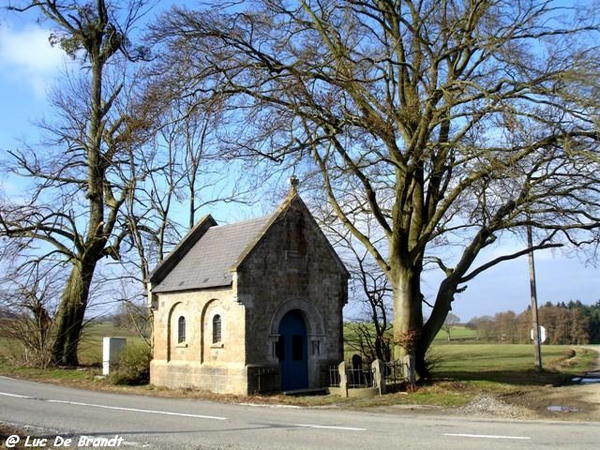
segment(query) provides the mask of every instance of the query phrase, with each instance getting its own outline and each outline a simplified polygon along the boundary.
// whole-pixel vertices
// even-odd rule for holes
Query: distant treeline
[[[546,344],[566,345],[573,344],[600,344],[600,301],[593,305],[586,305],[578,301],[560,302],[555,305],[549,302],[539,308],[539,322],[546,330],[547,337]],[[529,343],[531,339],[532,321],[531,307],[518,315],[512,311],[497,313],[494,317],[488,316],[476,317],[467,323],[467,327],[476,331],[479,340],[492,342],[515,343]]]

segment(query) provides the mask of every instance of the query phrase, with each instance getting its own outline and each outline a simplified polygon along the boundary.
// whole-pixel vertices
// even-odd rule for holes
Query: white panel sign
[[[540,343],[545,343],[545,342],[547,338],[547,334],[546,330],[544,326],[541,326],[539,327],[540,331]],[[530,333],[530,336],[531,340],[534,340],[535,338],[534,334],[534,330],[532,329]]]

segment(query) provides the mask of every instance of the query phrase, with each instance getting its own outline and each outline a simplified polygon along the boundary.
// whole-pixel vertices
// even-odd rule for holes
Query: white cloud
[[[41,97],[45,96],[48,85],[52,83],[56,74],[63,64],[66,58],[64,52],[59,48],[51,46],[48,40],[51,31],[37,26],[29,26],[16,30],[9,24],[3,22],[0,26],[0,77],[10,81],[25,84],[34,91],[35,95]]]

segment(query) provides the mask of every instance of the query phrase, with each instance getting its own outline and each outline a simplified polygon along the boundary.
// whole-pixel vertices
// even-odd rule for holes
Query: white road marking
[[[194,418],[214,420],[229,420],[224,417],[203,415],[155,410],[132,408],[120,407],[69,401],[38,398],[29,396],[9,393],[0,392],[0,396],[13,397],[13,398],[30,399],[45,401],[50,403],[65,404],[89,407],[112,410],[124,411],[150,414],[154,414],[172,416]]]
[[[224,417],[201,415],[194,414],[173,412],[157,410],[142,409],[111,406],[69,401],[47,399],[49,400],[45,400],[51,403],[68,404],[72,405],[90,407],[104,409],[123,411],[163,415],[194,418],[217,420],[228,420]]]
[[[29,396],[23,395],[14,394],[8,393],[0,392],[0,395],[10,397],[26,399],[32,399],[34,398]]]
[[[121,411],[134,412],[148,414],[154,414],[172,416],[194,418],[214,420],[229,420],[224,417],[193,414],[156,410],[122,407],[103,405],[88,403],[71,401],[50,399],[37,399],[33,397],[15,394],[5,393],[0,392],[0,395],[26,399],[34,399],[59,404],[64,404],[87,407]],[[351,431],[367,431],[367,429],[363,428],[336,426],[332,426],[309,424],[294,424],[293,426],[306,428]]]
[[[322,429],[344,430],[345,431],[367,431],[367,429],[363,428],[346,427],[338,426],[325,426],[321,425],[303,424],[296,424],[293,426],[309,428]]]
[[[460,434],[444,433],[445,436],[460,437],[476,438],[487,439],[500,439],[521,440],[530,440],[532,437],[516,436],[489,435],[467,434]]]
[[[266,408],[279,409],[277,408],[286,409],[300,409],[301,407],[296,405],[274,404],[267,404],[245,403],[238,403],[238,405],[243,406],[253,407]]]

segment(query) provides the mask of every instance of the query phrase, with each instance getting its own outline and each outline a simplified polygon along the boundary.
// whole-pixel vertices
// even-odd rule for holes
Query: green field
[[[84,365],[89,365],[100,364],[102,361],[102,343],[103,337],[119,337],[126,338],[128,343],[138,343],[142,342],[142,338],[126,328],[118,328],[114,326],[112,322],[108,322],[95,323],[84,330],[83,336],[79,346],[79,355],[80,363]]]
[[[477,332],[464,326],[458,325],[451,327],[450,332],[450,340],[448,340],[448,333],[442,330],[438,333],[435,339],[436,344],[441,342],[450,343],[470,341],[477,341]]]
[[[434,345],[430,351],[430,358],[438,361],[434,368],[435,378],[508,383],[513,384],[542,384],[558,382],[586,370],[592,364],[596,353],[578,347],[551,345],[542,345],[542,357],[543,373],[538,373],[535,369],[533,346],[529,345],[505,344],[455,344],[453,345]]]
[[[477,342],[478,338],[476,331],[461,325],[451,327],[450,332],[450,339],[448,339],[448,333],[442,330],[438,333],[434,340],[436,344],[441,344],[445,343],[452,344],[463,342]],[[357,335],[354,329],[355,323],[349,322],[344,324],[344,334],[345,340],[357,340]],[[374,334],[374,330],[373,326],[369,324],[364,324],[368,329],[372,329],[371,333]]]
[[[533,345],[503,344],[488,344],[479,342],[475,331],[459,325],[452,327],[449,340],[446,331],[440,331],[428,353],[427,358],[431,365],[433,378],[439,380],[458,380],[488,383],[497,383],[539,385],[561,383],[574,375],[585,371],[593,362],[595,353],[575,346],[542,345],[543,372],[539,374],[535,369]],[[351,340],[359,339],[351,323],[345,325],[345,338]],[[345,357],[348,361],[357,351],[347,344]]]
[[[111,321],[90,324],[85,327],[82,336],[79,346],[79,358],[80,364],[85,366],[100,365],[102,361],[102,343],[103,337],[123,337],[132,343],[138,343],[143,342],[141,338],[131,331],[125,328],[116,328]],[[20,350],[20,346],[18,342],[12,342],[6,339],[0,338],[0,357],[10,358],[15,356]]]

